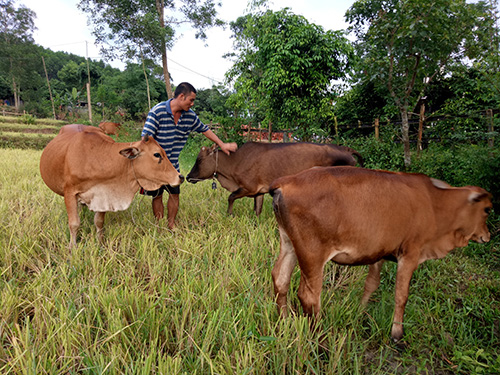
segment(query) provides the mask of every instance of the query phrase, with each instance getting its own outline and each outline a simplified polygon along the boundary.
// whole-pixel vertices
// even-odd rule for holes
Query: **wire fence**
[[[417,143],[420,149],[430,142],[440,142],[452,139],[456,141],[464,140],[488,140],[489,145],[493,147],[494,140],[499,134],[498,129],[500,125],[500,109],[487,109],[466,114],[458,115],[438,115],[432,114],[425,117],[425,110],[418,114],[411,114],[408,122],[410,139],[410,143]],[[359,122],[355,124],[340,124],[336,121],[326,129],[326,135],[312,137],[316,141],[329,142],[340,137],[372,136],[379,139],[384,128],[400,129],[402,124],[401,120],[390,120],[382,121],[377,118],[370,122]],[[267,142],[290,142],[297,141],[294,136],[294,130],[290,129],[280,130],[275,130],[270,122],[265,126],[259,123],[257,128],[242,124],[238,133],[248,141]],[[222,129],[219,123],[210,124],[210,128],[217,129]],[[395,139],[395,143],[402,140]]]

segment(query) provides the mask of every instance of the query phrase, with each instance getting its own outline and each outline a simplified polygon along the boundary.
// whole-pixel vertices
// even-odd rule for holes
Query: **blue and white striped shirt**
[[[162,102],[153,107],[148,114],[141,136],[148,134],[154,138],[166,152],[168,158],[175,168],[179,171],[179,155],[186,143],[190,133],[194,131],[202,133],[210,129],[208,126],[202,123],[193,110],[183,111],[178,121],[177,126],[174,122],[174,117],[171,110],[170,101]]]

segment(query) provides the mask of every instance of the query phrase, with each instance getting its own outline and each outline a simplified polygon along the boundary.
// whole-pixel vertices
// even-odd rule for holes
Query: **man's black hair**
[[[184,94],[186,96],[192,93],[196,94],[197,92],[195,88],[190,83],[186,82],[181,82],[176,88],[174,94],[174,98],[177,98],[180,94]]]

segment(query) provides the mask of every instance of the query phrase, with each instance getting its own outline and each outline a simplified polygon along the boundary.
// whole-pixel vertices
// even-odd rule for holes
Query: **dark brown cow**
[[[443,258],[454,248],[466,246],[470,240],[480,243],[488,242],[491,238],[485,221],[492,206],[490,194],[482,188],[471,186],[455,188],[421,174],[395,173],[348,167],[331,167],[327,168],[314,168],[295,175],[281,178],[272,183],[270,192],[273,197],[273,205],[280,232],[280,253],[272,273],[278,308],[286,316],[286,301],[292,272],[298,260],[301,271],[301,277],[298,295],[305,314],[317,316],[319,312],[324,266],[330,260],[343,265],[370,265],[362,300],[364,304],[379,286],[381,268],[384,260],[394,260],[398,263],[395,292],[395,309],[391,335],[396,342],[403,337],[403,315],[409,292],[410,279],[419,264],[429,259]]]
[[[216,145],[210,148],[203,147],[199,153],[195,164],[187,176],[187,181],[193,183],[215,177],[223,187],[232,193],[228,199],[228,213],[232,214],[233,201],[243,197],[254,197],[254,209],[257,215],[261,213],[263,201],[263,195],[268,192],[270,183],[279,177],[291,175],[315,166],[356,165],[356,159],[353,155],[357,157],[360,165],[362,165],[362,157],[358,152],[348,147],[329,144],[299,143],[260,143],[248,142],[228,156],[216,149]]]
[[[94,220],[100,241],[102,237],[105,212],[124,210],[128,208],[138,190],[142,187],[147,190],[154,190],[165,184],[176,186],[182,183],[183,179],[169,161],[164,151],[152,137],[136,142],[118,143],[95,127],[72,124],[62,127],[59,133],[45,148],[40,158],[40,170],[42,178],[48,187],[57,194],[64,196],[71,238],[70,246],[76,246],[76,236],[80,223],[78,212],[78,202],[83,203],[96,214]]]
[[[121,130],[121,125],[120,123],[110,122],[102,122],[99,124],[99,128],[106,134],[109,135],[113,135],[117,136],[119,135],[118,132],[120,128]]]

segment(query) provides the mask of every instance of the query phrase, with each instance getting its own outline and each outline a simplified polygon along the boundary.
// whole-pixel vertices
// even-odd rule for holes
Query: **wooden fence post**
[[[375,121],[375,136],[376,140],[379,140],[379,118],[376,118]]]
[[[271,121],[269,121],[268,128],[268,133],[269,131],[268,138],[269,143],[273,142],[272,141],[272,125]]]

